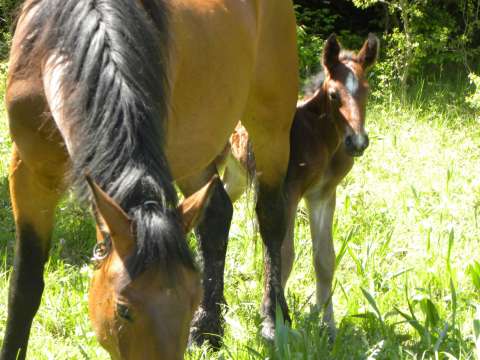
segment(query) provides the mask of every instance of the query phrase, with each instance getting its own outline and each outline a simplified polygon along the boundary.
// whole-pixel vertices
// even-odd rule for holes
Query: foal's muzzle
[[[354,135],[350,135],[346,136],[345,141],[345,146],[347,154],[351,156],[357,157],[363,155],[364,150],[369,146],[369,139],[367,134],[352,134]]]

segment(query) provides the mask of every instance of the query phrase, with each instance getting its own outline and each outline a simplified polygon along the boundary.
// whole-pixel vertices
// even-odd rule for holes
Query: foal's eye
[[[335,90],[329,90],[328,94],[331,101],[338,101],[339,97],[338,92]]]
[[[133,319],[132,313],[130,309],[127,305],[118,303],[116,307],[116,311],[118,316],[123,319],[131,322]]]

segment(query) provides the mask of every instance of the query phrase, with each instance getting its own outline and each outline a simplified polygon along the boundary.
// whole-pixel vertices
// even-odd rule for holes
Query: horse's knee
[[[279,251],[287,229],[287,216],[286,201],[283,186],[272,187],[261,182],[259,184],[257,198],[256,211],[263,240],[268,249],[270,242],[276,243]]]

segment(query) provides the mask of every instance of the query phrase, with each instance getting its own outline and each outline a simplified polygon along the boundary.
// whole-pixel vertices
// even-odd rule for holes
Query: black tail
[[[25,42],[24,48],[28,57],[47,59],[50,54],[61,55],[66,70],[61,84],[64,97],[63,113],[71,128],[70,149],[73,166],[73,180],[85,195],[84,174],[87,169],[94,180],[126,210],[135,218],[139,231],[139,252],[150,250],[162,257],[172,260],[179,256],[189,265],[191,260],[184,240],[172,235],[182,233],[175,210],[177,199],[170,172],[163,149],[169,92],[167,74],[168,44],[168,10],[163,0],[144,0],[142,5],[138,0],[33,0],[29,6],[36,12],[30,25],[35,31]],[[159,204],[139,210],[147,200]],[[166,255],[170,247],[178,256]],[[149,229],[146,218],[150,224],[156,224],[155,229]],[[158,252],[150,248],[157,243]],[[150,237],[142,240],[141,234]],[[162,231],[169,236],[157,233]]]

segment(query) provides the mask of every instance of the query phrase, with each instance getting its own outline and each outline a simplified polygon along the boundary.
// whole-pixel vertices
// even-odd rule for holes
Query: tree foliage
[[[399,84],[403,90],[423,74],[461,68],[466,73],[478,68],[480,53],[480,0],[340,0],[336,1],[312,0],[296,0],[299,25],[304,33],[324,39],[332,29],[339,34],[345,46],[356,48],[368,32],[376,32],[382,39],[382,60],[376,70],[377,81],[384,86]],[[317,39],[309,44],[302,38],[299,42],[301,61],[309,61],[312,50],[304,47],[315,46]],[[303,65],[304,71],[308,66]]]

